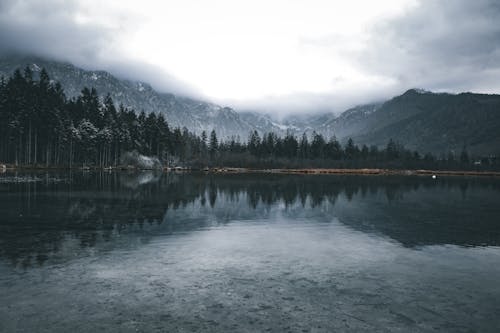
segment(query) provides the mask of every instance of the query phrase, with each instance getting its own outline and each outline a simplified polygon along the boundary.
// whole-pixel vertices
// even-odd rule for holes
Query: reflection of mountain
[[[148,240],[155,235],[194,230],[237,221],[267,221],[271,224],[279,215],[288,221],[330,222],[335,218],[351,228],[365,232],[383,234],[409,247],[436,244],[479,245],[500,245],[500,232],[498,203],[500,199],[500,180],[473,178],[442,178],[436,181],[426,178],[404,177],[251,175],[155,174],[97,173],[68,174],[69,182],[6,183],[0,185],[0,255],[16,264],[31,265],[37,262],[41,264],[52,257],[61,258],[74,256],[76,249],[104,249],[126,246]]]

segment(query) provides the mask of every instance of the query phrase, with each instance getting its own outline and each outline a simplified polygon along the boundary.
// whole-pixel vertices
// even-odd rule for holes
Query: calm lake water
[[[318,332],[351,331],[382,332],[500,332],[500,179],[443,177],[434,180],[429,177],[245,175],[86,173],[0,174],[0,332],[7,332]]]

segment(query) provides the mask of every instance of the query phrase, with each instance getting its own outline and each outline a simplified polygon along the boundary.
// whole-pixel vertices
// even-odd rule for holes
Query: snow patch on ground
[[[159,169],[163,166],[157,157],[151,157],[139,154],[137,151],[134,151],[125,153],[122,157],[122,164],[133,167],[141,169]]]
[[[156,158],[148,157],[143,155],[139,155],[139,159],[138,160],[139,164],[149,168],[153,168],[155,166],[155,162],[158,160]]]

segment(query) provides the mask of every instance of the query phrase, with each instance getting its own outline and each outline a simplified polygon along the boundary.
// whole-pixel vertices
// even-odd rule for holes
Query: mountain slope
[[[279,122],[268,115],[256,112],[251,111],[239,112],[239,114],[241,119],[247,123],[252,125],[260,134],[264,133],[273,132],[281,136],[286,135],[288,130],[294,130],[293,126],[288,126]],[[247,140],[247,137],[243,138]]]
[[[350,134],[356,142],[363,144],[383,146],[392,138],[408,148],[436,153],[445,153],[451,151],[460,152],[465,145],[470,152],[481,154],[500,154],[500,96],[468,93],[462,93],[457,95],[449,94],[439,94],[412,89],[386,102],[365,117],[352,124],[350,128],[356,128]]]
[[[199,134],[204,130],[208,132],[215,128],[219,137],[227,138],[231,136],[246,135],[255,127],[240,118],[239,114],[232,109],[211,103],[174,95],[174,94],[156,92],[151,86],[145,83],[119,79],[105,71],[90,71],[79,68],[68,63],[47,60],[36,57],[25,57],[14,56],[0,58],[0,75],[10,76],[16,68],[24,69],[28,65],[36,75],[44,67],[52,79],[61,83],[68,97],[78,96],[83,87],[94,87],[101,96],[109,93],[115,102],[139,111],[143,110],[147,113],[154,112],[162,112],[171,126],[187,127],[191,131]]]
[[[324,123],[318,129],[319,132],[325,135],[330,136],[335,135],[337,138],[342,139],[354,136],[365,130],[368,125],[368,120],[371,114],[375,112],[380,106],[380,104],[368,104],[354,107],[347,110],[338,116],[331,115],[329,119],[326,119]]]

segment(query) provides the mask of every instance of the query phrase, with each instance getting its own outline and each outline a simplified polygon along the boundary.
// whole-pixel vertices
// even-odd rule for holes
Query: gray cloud
[[[500,3],[495,0],[455,0],[445,1],[421,0],[415,8],[394,19],[379,22],[370,28],[366,47],[359,50],[340,34],[324,38],[298,40],[298,44],[321,49],[328,53],[330,49],[341,53],[363,73],[383,78],[388,84],[359,86],[349,91],[344,89],[321,94],[301,93],[263,98],[251,101],[220,100],[220,102],[244,109],[268,110],[278,115],[289,113],[320,111],[339,112],[354,105],[386,99],[413,87],[439,91],[453,91],[500,92],[500,8]],[[117,15],[115,25],[100,24],[95,22],[84,24],[75,22],[75,14],[79,9],[79,1],[46,0],[42,1],[26,1],[0,0],[0,52],[14,52],[29,53],[67,61],[88,69],[105,69],[120,77],[145,81],[161,91],[168,91],[194,96],[200,96],[195,90],[157,67],[127,58],[113,48],[115,36],[124,34],[136,24],[125,15]],[[342,81],[341,77],[332,72],[332,81]]]
[[[361,50],[353,50],[348,47],[340,51],[348,58],[353,59],[356,65],[362,72],[384,78],[393,84],[360,87],[353,91],[332,92],[324,94],[304,94],[271,99],[269,105],[279,113],[298,112],[302,110],[324,110],[339,112],[354,105],[385,100],[414,87],[435,91],[457,92],[468,91],[491,93],[500,93],[500,3],[495,0],[455,0],[445,1],[421,0],[417,6],[402,16],[375,24],[371,28],[366,47]],[[338,50],[338,45],[349,45],[349,41],[344,40],[336,35],[318,39],[301,41],[302,45]],[[265,108],[266,100],[255,104],[257,108]],[[286,102],[295,100],[292,104]]]
[[[347,91],[340,93],[333,92],[329,94],[313,93],[298,93],[280,96],[268,96],[262,99],[246,101],[224,100],[219,102],[228,104],[233,106],[239,110],[244,110],[261,111],[272,115],[277,119],[281,119],[289,115],[305,114],[338,113],[356,105],[385,101],[384,100],[389,96],[385,90],[374,87],[373,88]]]
[[[440,1],[422,0],[417,8],[394,20],[380,23],[373,28],[369,47],[357,55],[358,63],[364,70],[396,80],[398,87],[420,87],[433,90],[448,90],[455,91],[470,90],[500,92],[500,83],[497,79],[500,69],[500,11],[500,2],[493,0],[462,0]]]
[[[70,62],[85,69],[96,70],[107,70],[121,78],[144,81],[161,91],[172,91],[185,95],[198,95],[195,89],[166,73],[161,69],[155,66],[125,57],[113,49],[115,35],[124,33],[124,27],[133,28],[134,23],[122,15],[118,15],[119,21],[112,25],[95,23],[78,23],[74,17],[79,11],[78,1],[74,0],[63,1],[59,0],[29,1],[1,0],[0,5],[0,54],[7,54],[16,53],[40,56],[52,59]]]
[[[99,26],[91,25],[80,25],[75,23],[73,15],[75,14],[77,6],[75,1],[61,1],[53,0],[36,2],[22,1],[13,1],[5,0],[0,8],[0,38],[2,42],[0,47],[3,52],[13,52],[34,53],[38,55],[74,61],[80,63],[89,63],[97,60],[97,53],[105,50],[107,44],[111,42],[111,35],[113,31]]]

